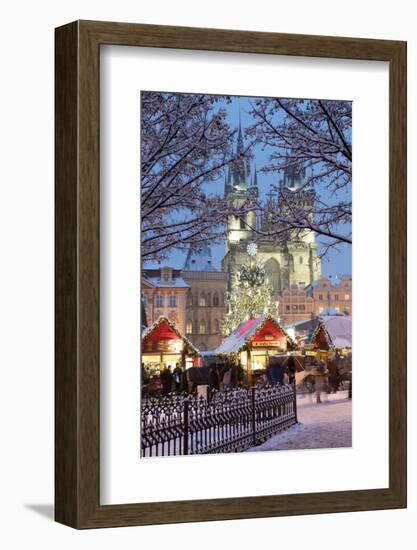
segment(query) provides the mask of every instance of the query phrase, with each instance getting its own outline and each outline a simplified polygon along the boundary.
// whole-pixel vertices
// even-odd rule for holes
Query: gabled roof
[[[323,330],[326,338],[327,344],[331,347],[352,347],[352,316],[337,316],[324,316],[320,318],[317,326],[312,336],[311,341],[313,343],[319,334],[320,330]]]
[[[213,264],[211,249],[209,245],[203,244],[198,248],[189,250],[183,267],[183,271],[200,271],[217,272],[218,270]]]
[[[160,277],[148,276],[147,278],[149,282],[157,288],[189,288],[189,286],[182,277],[174,277],[169,281],[163,281]]]
[[[236,353],[244,349],[248,342],[257,335],[268,322],[272,322],[282,333],[287,338],[287,344],[291,347],[296,347],[296,344],[281,326],[276,319],[269,315],[262,315],[255,319],[244,321],[224,340],[216,350],[216,353]]]
[[[189,349],[191,353],[199,354],[198,349],[191,343],[189,339],[180,333],[173,322],[166,317],[160,316],[151,326],[145,329],[142,333],[141,339],[143,344],[164,322],[170,330],[176,335],[178,339],[182,340]]]

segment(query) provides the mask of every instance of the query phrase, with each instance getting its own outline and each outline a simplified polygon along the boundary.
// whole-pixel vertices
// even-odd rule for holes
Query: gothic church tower
[[[222,271],[229,273],[228,291],[230,291],[234,279],[233,274],[239,266],[247,261],[246,247],[251,242],[256,241],[258,249],[257,254],[265,266],[270,283],[276,295],[296,283],[302,287],[310,284],[321,276],[321,262],[317,252],[318,246],[313,232],[307,231],[293,235],[289,235],[285,242],[277,244],[272,236],[259,237],[254,234],[254,229],[260,229],[267,233],[271,226],[271,222],[266,215],[257,220],[254,211],[239,217],[231,216],[228,221],[228,234],[226,244],[226,253],[222,261]],[[232,166],[225,179],[225,196],[235,207],[240,207],[259,195],[258,180],[256,169],[251,174],[251,167],[248,159],[240,158]],[[271,212],[285,208],[285,199],[296,193],[297,205],[301,208],[310,208],[315,199],[315,189],[305,186],[305,171],[298,172],[293,168],[288,168],[284,173],[278,194],[269,193],[266,199],[267,211]],[[244,142],[240,120],[235,154],[244,154]]]

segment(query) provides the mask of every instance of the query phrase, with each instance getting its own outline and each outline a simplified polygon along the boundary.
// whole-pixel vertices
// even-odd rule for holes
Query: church
[[[305,231],[296,235],[290,235],[282,242],[277,243],[275,238],[268,235],[260,236],[258,232],[266,234],[271,225],[266,214],[258,216],[252,211],[241,217],[230,216],[228,220],[226,250],[222,263],[222,271],[228,273],[228,290],[231,290],[234,279],[233,274],[247,259],[247,245],[256,241],[258,258],[264,263],[269,281],[276,295],[296,284],[301,288],[311,285],[313,281],[319,279],[321,274],[321,261],[318,255],[318,247],[313,231]],[[250,160],[242,157],[231,166],[225,180],[225,196],[234,207],[239,208],[250,200],[259,197],[260,193],[256,168],[251,169]],[[285,198],[291,194],[297,193],[297,202],[300,207],[308,208],[315,199],[315,190],[305,186],[305,173],[286,169],[277,194],[270,193],[266,199],[267,205],[266,212],[284,208]],[[241,125],[239,122],[236,150],[237,155],[242,155],[245,149]]]

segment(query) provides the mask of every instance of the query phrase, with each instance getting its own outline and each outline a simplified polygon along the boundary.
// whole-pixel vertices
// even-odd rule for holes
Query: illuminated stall
[[[217,354],[227,355],[233,358],[236,364],[240,364],[247,374],[249,382],[253,380],[254,374],[262,373],[268,366],[268,358],[273,355],[286,353],[296,348],[295,343],[281,326],[276,319],[268,315],[264,315],[257,318],[246,321],[240,324],[222,343],[216,350]]]
[[[310,342],[306,347],[310,354],[323,358],[330,357],[335,351],[339,354],[347,354],[351,353],[352,345],[352,320],[351,316],[346,316],[341,315],[337,316],[324,316],[320,317],[317,325],[312,335]]]
[[[192,366],[194,357],[198,356],[198,351],[188,339],[179,332],[174,323],[165,317],[159,317],[159,319],[142,333],[141,360],[148,374],[151,376],[159,375],[162,369],[169,366],[172,371],[178,363],[183,370]]]

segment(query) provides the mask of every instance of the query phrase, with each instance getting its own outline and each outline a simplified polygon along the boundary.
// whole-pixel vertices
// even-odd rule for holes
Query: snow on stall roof
[[[269,319],[276,324],[276,322],[270,315],[262,315],[256,319],[243,321],[220,345],[216,350],[216,353],[233,353],[238,352],[263,324]]]
[[[319,319],[325,327],[331,339],[332,343],[335,347],[352,347],[352,316],[324,316]]]

